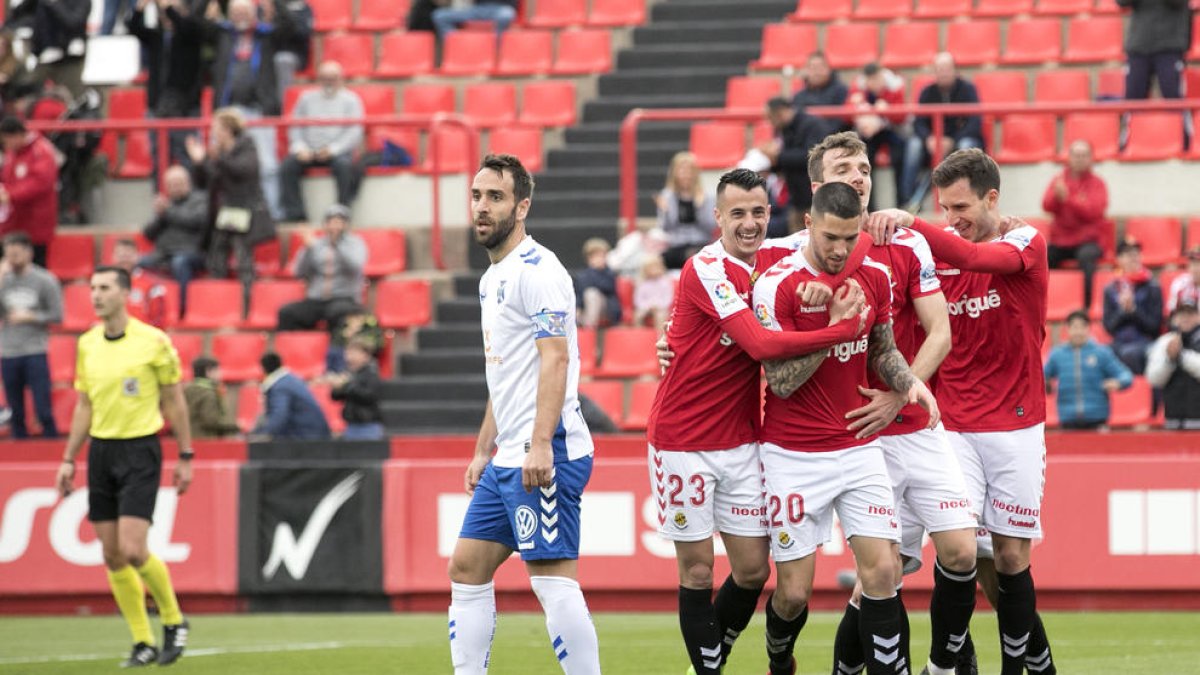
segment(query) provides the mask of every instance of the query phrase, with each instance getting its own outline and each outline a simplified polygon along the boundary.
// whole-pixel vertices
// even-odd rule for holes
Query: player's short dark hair
[[[517,203],[527,199],[531,198],[534,186],[533,178],[517,157],[509,154],[487,154],[480,163],[480,170],[489,169],[501,174],[507,171],[512,177],[514,198]]]
[[[193,375],[194,379],[207,379],[211,371],[219,366],[219,363],[213,358],[206,356],[201,356],[192,361]]]
[[[944,189],[965,178],[975,195],[982,198],[991,190],[1000,190],[1000,173],[996,162],[982,150],[977,148],[969,148],[955,151],[948,156],[932,172],[932,182],[940,189]]]
[[[826,136],[821,142],[811,148],[808,154],[808,172],[811,180],[817,182],[825,182],[823,174],[823,159],[826,153],[835,150],[841,151],[846,157],[858,154],[867,154],[866,145],[854,131],[845,131]]]
[[[718,198],[724,193],[726,186],[731,185],[738,187],[748,192],[758,188],[767,191],[765,179],[757,172],[747,169],[738,168],[729,171],[722,175],[719,180],[716,191]]]
[[[29,234],[23,231],[14,231],[7,234],[3,237],[3,246],[17,245],[32,249],[33,245],[32,240]]]
[[[105,265],[96,268],[92,274],[112,273],[116,275],[117,283],[119,287],[125,290],[131,290],[132,286],[132,279],[129,271],[123,268],[111,265]]]
[[[27,130],[23,122],[20,118],[11,115],[3,118],[0,122],[0,135],[6,135],[25,134]]]
[[[813,195],[811,213],[814,218],[826,215],[831,215],[840,219],[851,219],[859,217],[862,212],[861,197],[855,189],[846,183],[836,182],[830,182],[822,185]]]
[[[1085,324],[1090,325],[1091,321],[1088,312],[1085,310],[1076,310],[1067,315],[1066,322],[1069,324],[1074,321],[1079,320],[1084,322]]]
[[[865,77],[870,77],[880,72],[882,68],[878,62],[869,62],[863,66],[862,72]]]
[[[282,362],[281,358],[276,352],[268,351],[263,354],[260,358],[260,365],[264,373],[268,375],[282,367]]]

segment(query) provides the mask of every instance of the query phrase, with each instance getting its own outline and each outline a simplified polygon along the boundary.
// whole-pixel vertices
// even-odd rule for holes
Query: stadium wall
[[[445,569],[468,499],[462,490],[462,466],[474,439],[466,437],[405,437],[392,440],[389,460],[340,463],[312,458],[283,462],[249,461],[244,442],[206,442],[199,445],[194,487],[180,498],[168,487],[169,461],[151,535],[151,546],[171,567],[177,588],[192,611],[237,611],[282,608],[391,607],[397,610],[442,610],[447,603]],[[1047,537],[1035,551],[1040,606],[1064,608],[1200,608],[1200,442],[1186,433],[1053,434],[1048,435],[1047,489],[1043,515]],[[86,490],[59,501],[51,485],[60,443],[7,443],[0,468],[0,613],[48,613],[106,611],[111,608],[99,547],[86,521]],[[636,435],[598,438],[598,461],[584,501],[581,579],[595,609],[660,610],[674,606],[676,580],[672,545],[657,535],[657,508],[647,475],[644,440]],[[819,553],[814,606],[835,608],[845,601],[838,574],[854,567],[849,550],[838,536]],[[515,561],[503,567],[496,579],[502,608],[535,608],[524,571]],[[925,604],[932,579],[922,572],[906,581],[906,602],[915,607]]]

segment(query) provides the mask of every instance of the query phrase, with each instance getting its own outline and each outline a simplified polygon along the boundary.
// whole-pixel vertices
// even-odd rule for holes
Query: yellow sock
[[[108,577],[114,598],[131,631],[133,642],[154,645],[155,641],[151,630],[145,602],[145,593],[141,578],[132,566],[128,565],[116,571],[108,570]]]
[[[167,566],[156,555],[150,554],[144,565],[137,570],[155,600],[163,626],[179,625],[183,620]]]

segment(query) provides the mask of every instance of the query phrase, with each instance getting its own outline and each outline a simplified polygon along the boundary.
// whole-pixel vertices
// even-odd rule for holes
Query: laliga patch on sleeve
[[[739,297],[733,284],[728,281],[721,281],[713,287],[712,294],[716,308],[719,310],[727,310],[737,305],[739,301]]]
[[[551,337],[566,337],[568,328],[567,317],[567,312],[546,310],[544,309],[531,317],[533,321],[535,339]]]

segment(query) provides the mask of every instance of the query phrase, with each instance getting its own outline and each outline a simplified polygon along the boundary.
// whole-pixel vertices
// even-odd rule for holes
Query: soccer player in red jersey
[[[908,673],[908,641],[905,610],[896,590],[892,545],[900,540],[891,483],[878,437],[847,428],[846,412],[863,406],[868,364],[890,389],[905,394],[905,403],[918,403],[930,412],[929,426],[938,424],[937,405],[928,389],[910,370],[893,337],[890,281],[887,267],[868,258],[848,277],[864,290],[869,334],[800,359],[764,362],[770,388],[765,409],[760,453],[767,496],[767,515],[778,585],[767,604],[767,647],[771,675],[795,673],[794,644],[807,618],[807,603],[812,590],[816,548],[829,539],[835,508],[854,553],[863,590],[859,627],[862,643],[868,646],[867,673],[874,674]],[[811,215],[806,218],[811,237],[807,246],[769,269],[757,282],[754,293],[755,312],[764,326],[787,333],[826,325],[829,307],[802,305],[795,300],[795,287],[820,275],[840,273],[859,237],[863,208],[860,192],[844,182],[829,182],[815,191]]]
[[[1045,388],[1040,354],[1045,331],[1048,272],[1045,239],[1033,228],[1024,224],[1000,233],[1003,221],[998,212],[1000,177],[996,163],[978,148],[954,152],[933,171],[939,202],[952,233],[895,210],[872,215],[868,230],[874,235],[885,236],[893,225],[908,226],[926,237],[935,257],[943,263],[938,270],[946,295],[954,341],[934,387],[945,407],[945,423],[967,482],[973,509],[991,535],[991,552],[981,543],[980,559],[992,558],[998,583],[995,601],[1001,635],[1002,675],[1018,675],[1026,668],[1039,675],[1055,672],[1048,641],[1036,610],[1036,596],[1030,569],[1031,540],[1042,537],[1040,516],[1045,476]],[[982,583],[986,566],[980,562]]]
[[[685,262],[667,338],[676,355],[657,392],[648,423],[650,480],[658,498],[660,533],[675,542],[680,579],[679,610],[681,629],[693,669],[700,675],[717,674],[736,637],[748,624],[770,571],[757,444],[761,418],[759,360],[792,358],[853,339],[862,332],[861,292],[839,288],[839,298],[821,326],[810,326],[810,332],[775,333],[761,327],[748,305],[753,277],[793,249],[785,245],[761,250],[769,217],[768,197],[763,179],[750,170],[735,170],[724,174],[718,183],[716,217],[722,237]],[[720,531],[733,571],[712,601],[713,531]],[[830,288],[837,288],[839,279],[824,275]]]

